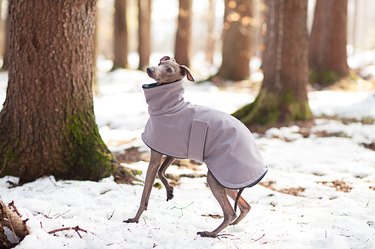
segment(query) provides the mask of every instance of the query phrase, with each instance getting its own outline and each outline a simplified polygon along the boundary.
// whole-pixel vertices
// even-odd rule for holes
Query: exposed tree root
[[[22,217],[15,206],[14,201],[6,205],[0,200],[0,248],[11,248],[17,245],[25,236],[29,234],[28,229],[26,225],[27,219],[22,221]],[[6,229],[9,229],[11,231],[14,241],[10,241],[11,239],[6,233]]]

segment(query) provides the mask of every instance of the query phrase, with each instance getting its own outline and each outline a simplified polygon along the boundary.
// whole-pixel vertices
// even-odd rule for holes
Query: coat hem
[[[262,173],[260,177],[259,177],[254,181],[255,180],[248,181],[244,183],[236,184],[224,184],[221,182],[225,182],[220,178],[215,176],[214,172],[213,172],[208,168],[212,174],[219,184],[228,189],[239,189],[252,187],[259,183],[264,177],[267,173],[268,171],[268,167],[266,166],[263,173]]]

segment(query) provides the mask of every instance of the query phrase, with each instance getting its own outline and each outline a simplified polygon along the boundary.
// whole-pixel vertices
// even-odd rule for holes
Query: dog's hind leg
[[[215,198],[216,198],[220,205],[223,211],[224,216],[224,220],[221,225],[219,225],[216,229],[211,232],[206,231],[200,232],[197,233],[203,237],[216,237],[219,232],[225,228],[230,224],[231,224],[236,217],[236,215],[228,199],[225,188],[216,181],[218,180],[215,179],[210,171],[208,171],[207,177],[207,181],[210,188]]]
[[[159,177],[166,189],[167,199],[167,201],[172,199],[174,197],[173,192],[173,187],[169,184],[167,178],[166,180],[165,172],[168,167],[172,164],[175,159],[175,158],[168,156],[167,156],[158,171],[158,175]]]
[[[238,200],[238,205],[240,209],[240,214],[237,218],[231,225],[235,225],[239,223],[249,212],[251,208],[251,207],[246,201],[243,197],[240,196]],[[235,202],[238,192],[238,191],[230,189],[226,189],[226,192],[228,196],[230,196]]]
[[[151,157],[147,171],[146,176],[145,183],[142,195],[140,206],[137,212],[135,217],[133,218],[128,219],[123,222],[130,223],[137,223],[140,217],[144,210],[147,210],[148,203],[153,184],[156,177],[156,175],[161,164],[162,157],[163,155],[155,151],[151,150]]]

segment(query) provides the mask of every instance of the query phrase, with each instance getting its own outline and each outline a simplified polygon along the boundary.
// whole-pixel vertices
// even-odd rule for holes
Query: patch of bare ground
[[[223,215],[213,214],[204,214],[200,215],[203,217],[207,217],[215,219],[222,219],[223,217]]]
[[[361,145],[368,149],[375,151],[375,142],[371,143],[367,144],[363,143]]]
[[[121,152],[116,153],[115,156],[118,162],[128,164],[137,162],[142,161],[148,162],[150,158],[150,151],[140,151],[140,147],[130,147]],[[188,174],[165,174],[169,180],[169,182],[172,186],[176,186],[180,184],[180,179],[184,177],[189,178],[197,178],[206,177],[206,174],[192,173]],[[182,169],[183,168],[192,170],[193,172],[197,171],[202,164],[192,160],[186,159],[176,159],[172,164],[177,166]],[[118,182],[123,182],[122,178],[123,178],[131,171],[137,175],[142,174],[139,171],[130,169],[126,167],[120,167],[115,176],[115,180]],[[155,183],[153,187],[160,188],[163,186],[159,183]]]
[[[319,181],[316,183],[322,184],[326,186],[328,186],[335,189],[336,191],[341,192],[345,192],[347,193],[351,191],[352,190],[352,186],[351,186],[347,183],[341,180],[335,180],[333,181]]]
[[[115,156],[117,160],[121,163],[132,163],[142,161],[149,161],[149,152],[141,152],[139,149],[139,147],[131,147],[126,149],[122,152],[119,152],[115,153]]]
[[[271,180],[269,181],[261,182],[259,183],[260,185],[269,189],[273,191],[279,192],[285,194],[287,194],[295,196],[301,196],[301,192],[302,194],[305,190],[305,188],[301,187],[283,188],[279,189],[275,187],[276,183],[276,181]]]
[[[126,164],[142,161],[149,162],[150,156],[150,152],[148,151],[140,151],[140,147],[131,147],[126,149],[122,152],[118,152],[114,154],[117,160],[121,163],[128,163]],[[188,168],[193,170],[197,170],[200,165],[202,165],[202,164],[192,160],[186,159],[177,159],[171,164],[178,166],[182,168]]]

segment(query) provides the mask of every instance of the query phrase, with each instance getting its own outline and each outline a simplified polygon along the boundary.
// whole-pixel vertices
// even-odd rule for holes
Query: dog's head
[[[185,65],[180,65],[172,58],[168,56],[165,56],[160,59],[158,66],[152,67],[148,67],[147,70],[147,74],[159,84],[169,83],[181,80],[182,79],[186,76],[188,80],[193,81],[194,81],[194,79],[191,74],[188,68],[189,67],[183,66]]]

